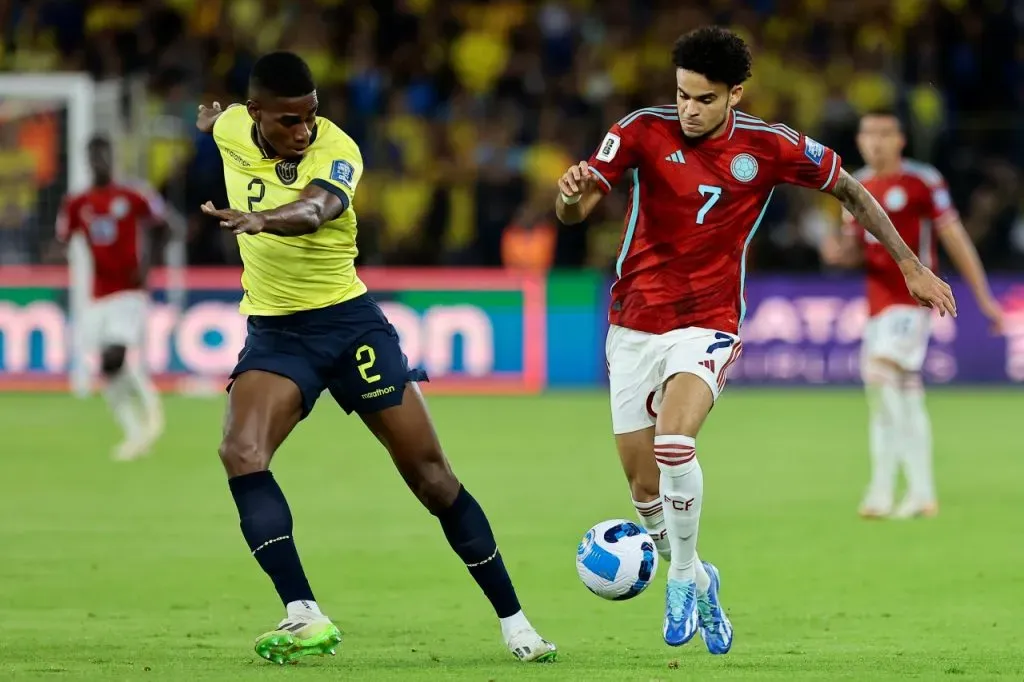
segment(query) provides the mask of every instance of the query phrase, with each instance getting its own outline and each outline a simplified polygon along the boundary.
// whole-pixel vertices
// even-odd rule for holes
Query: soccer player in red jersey
[[[932,438],[921,376],[929,339],[931,312],[920,307],[904,286],[902,274],[878,240],[845,211],[843,235],[823,242],[822,259],[833,265],[865,267],[869,318],[862,347],[861,368],[869,403],[869,444],[873,474],[859,512],[866,518],[931,516],[938,512],[932,469]],[[989,288],[985,271],[950,199],[946,183],[940,173],[931,166],[903,158],[902,152],[906,142],[898,116],[890,110],[877,110],[862,116],[857,138],[858,148],[867,165],[855,175],[886,211],[902,238],[929,268],[937,261],[936,234],[972,291],[982,313],[990,320],[994,331],[1002,331],[1002,313]],[[902,468],[908,486],[905,498],[893,509],[897,469]]]
[[[91,254],[93,275],[92,299],[82,321],[88,348],[100,350],[101,370],[106,380],[105,396],[124,433],[125,439],[114,451],[114,459],[129,460],[145,454],[162,432],[163,422],[159,398],[143,368],[126,361],[129,350],[141,344],[147,316],[146,270],[151,251],[149,238],[154,227],[165,223],[163,204],[156,195],[115,182],[113,175],[113,155],[110,141],[98,136],[89,142],[88,155],[93,177],[93,185],[83,193],[66,197],[58,217],[56,232],[58,240],[66,243],[75,238],[84,239]]]
[[[726,381],[728,369],[740,352],[739,330],[745,311],[743,296],[746,252],[776,185],[791,183],[831,193],[884,245],[898,266],[915,301],[956,314],[951,289],[926,268],[900,237],[883,210],[868,192],[842,168],[841,159],[830,149],[787,126],[769,123],[737,110],[751,66],[750,52],[740,37],[720,27],[704,27],[683,36],[675,43],[676,102],[635,111],[614,124],[589,161],[571,167],[560,179],[556,210],[561,222],[572,225],[585,219],[604,195],[626,176],[632,188],[624,235],[616,265],[618,278],[612,290],[607,345],[613,432],[638,514],[664,556],[670,557],[663,636],[668,645],[680,646],[700,632],[711,654],[728,653],[733,639],[732,627],[719,601],[718,568],[697,558],[696,546],[704,480],[696,454],[696,436]]]

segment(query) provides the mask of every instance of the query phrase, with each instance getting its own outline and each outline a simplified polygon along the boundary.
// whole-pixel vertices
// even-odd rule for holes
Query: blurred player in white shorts
[[[152,229],[165,223],[162,201],[156,197],[113,181],[112,148],[105,138],[95,138],[89,142],[89,160],[93,176],[93,186],[83,193],[66,197],[58,219],[57,238],[66,243],[79,238],[87,242],[93,265],[93,296],[83,315],[83,336],[89,350],[100,352],[101,369],[106,381],[105,396],[124,433],[124,440],[114,451],[115,459],[130,460],[147,453],[163,430],[163,419],[158,395],[140,363],[128,363],[129,350],[141,350],[146,324],[149,298],[145,285]]]
[[[922,373],[928,347],[932,311],[919,306],[907,292],[901,271],[878,242],[845,214],[843,236],[825,241],[822,258],[832,265],[864,266],[867,277],[867,296],[870,318],[864,333],[861,358],[861,371],[869,399],[870,419],[869,435],[872,469],[871,480],[859,511],[864,518],[934,516],[938,510],[932,465],[932,429],[924,400]],[[994,330],[1001,330],[1002,314],[989,289],[985,271],[952,203],[943,176],[932,166],[902,158],[905,141],[898,117],[893,112],[881,110],[864,115],[856,141],[867,166],[855,175],[885,210],[906,243],[914,249],[924,266],[933,268],[937,262],[936,235],[942,242],[952,261],[970,286],[981,311],[991,322]],[[897,473],[901,467],[907,482],[907,493],[899,505],[894,504]]]

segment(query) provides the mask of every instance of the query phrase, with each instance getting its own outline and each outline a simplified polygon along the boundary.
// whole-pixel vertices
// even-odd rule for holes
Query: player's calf
[[[892,510],[898,465],[903,456],[903,450],[907,445],[901,436],[904,418],[900,394],[901,370],[896,364],[883,358],[869,357],[864,362],[863,375],[869,410],[869,446],[871,466],[871,478],[859,511],[863,518],[880,518],[888,515]]]
[[[404,480],[428,510],[437,517],[447,540],[491,603],[499,619],[504,641],[514,656],[525,661],[552,661],[556,655],[556,648],[538,635],[523,612],[486,515],[476,500],[460,483],[452,471],[441,449],[421,396],[415,384],[408,384],[401,403],[376,413],[361,415],[364,421],[389,451]]]
[[[110,408],[123,432],[124,439],[115,449],[113,455],[114,459],[125,461],[135,459],[144,454],[147,449],[146,434],[139,408],[134,399],[132,386],[126,365],[127,348],[122,345],[108,345],[101,350],[100,359],[101,370],[106,382],[104,395]]]
[[[667,561],[670,556],[670,546],[666,531],[660,491],[660,472],[653,458],[654,427],[616,434],[616,445],[622,466],[630,488],[632,502],[642,526],[651,537],[661,557]]]

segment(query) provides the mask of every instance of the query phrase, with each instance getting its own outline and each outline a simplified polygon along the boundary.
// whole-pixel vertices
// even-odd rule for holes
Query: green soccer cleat
[[[341,642],[341,634],[338,628],[327,618],[321,616],[314,619],[309,619],[289,617],[282,621],[275,630],[265,633],[257,638],[254,651],[261,657],[278,664],[293,662],[304,656],[315,655],[336,654],[336,648]]]

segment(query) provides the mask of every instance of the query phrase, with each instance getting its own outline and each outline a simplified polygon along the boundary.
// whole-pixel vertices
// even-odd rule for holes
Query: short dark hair
[[[872,117],[886,117],[895,119],[901,130],[904,128],[903,120],[901,114],[896,108],[888,106],[879,106],[868,109],[861,114],[861,118]]]
[[[249,86],[251,90],[260,90],[273,96],[286,98],[306,96],[316,90],[311,70],[304,60],[295,53],[284,51],[276,51],[261,56],[254,64],[250,75]]]
[[[112,144],[109,138],[101,134],[95,134],[89,139],[87,147],[90,149],[97,147],[112,147]]]
[[[673,62],[676,67],[701,74],[711,82],[723,83],[731,87],[741,84],[751,76],[751,55],[748,47],[741,37],[729,30],[718,26],[706,26],[694,30],[680,37],[673,46]]]

